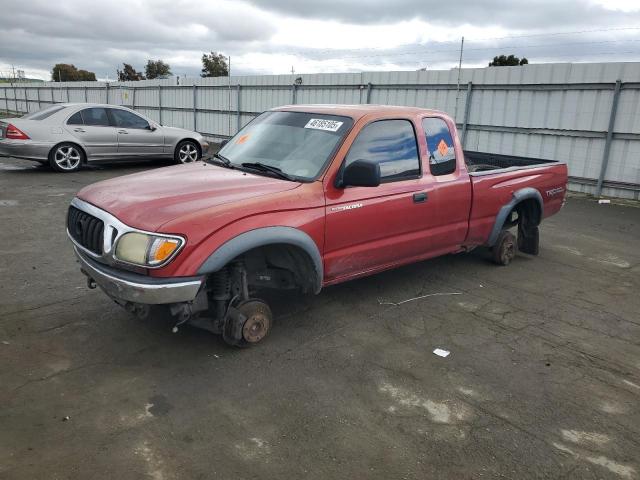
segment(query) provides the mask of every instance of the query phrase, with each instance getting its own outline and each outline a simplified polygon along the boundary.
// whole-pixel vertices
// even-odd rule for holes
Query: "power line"
[[[477,51],[501,49],[514,49],[533,48],[554,47],[563,46],[586,45],[608,44],[615,43],[640,42],[640,39],[631,39],[627,40],[619,40],[603,41],[585,42],[553,43],[530,45],[503,45],[488,47],[483,47],[465,48],[465,51]],[[459,52],[459,49],[434,50],[426,49],[416,50],[408,52],[391,52],[366,55],[342,56],[337,56],[329,57],[326,59],[353,59],[370,58],[412,55],[416,55],[424,53],[448,53]],[[319,61],[324,60],[316,58]]]
[[[640,27],[613,27],[609,28],[572,31],[543,33],[510,35],[493,37],[465,37],[467,42],[475,42],[489,40],[496,40],[520,38],[539,37],[551,36],[574,35],[590,33],[595,33],[627,31],[640,31]],[[338,49],[316,49],[310,48],[306,50],[295,49],[284,52],[266,53],[269,54],[289,55],[302,54],[307,55],[311,53],[334,53],[339,50],[356,51],[383,50],[389,50],[391,47],[358,47],[360,48]],[[429,42],[412,42],[394,46],[393,49],[414,46],[424,46]],[[458,44],[460,40],[452,40],[450,41],[441,41],[435,42],[440,45],[445,44]]]
[[[607,55],[636,54],[640,56],[640,50],[634,50],[630,51],[598,52],[569,53],[563,54],[547,54],[541,58],[577,57]],[[370,67],[374,67],[384,65],[419,65],[434,60],[446,61],[440,56],[429,56],[409,61],[397,62],[391,58],[387,61],[376,63],[366,63],[365,66]],[[307,59],[307,62],[320,64],[322,66],[344,66],[343,58],[330,59]],[[236,61],[236,64],[247,65],[255,65],[255,62],[244,62]],[[493,47],[486,50],[494,50],[499,51],[505,47]],[[453,63],[453,57],[449,60]],[[465,51],[469,50],[465,47]],[[388,56],[393,58],[393,55]],[[262,71],[266,71],[264,68]]]

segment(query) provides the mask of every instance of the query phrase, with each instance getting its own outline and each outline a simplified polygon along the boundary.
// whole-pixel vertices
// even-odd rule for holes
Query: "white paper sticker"
[[[335,132],[342,126],[343,122],[333,120],[317,119],[312,118],[307,123],[304,128],[318,129],[328,131]]]
[[[435,354],[442,357],[446,357],[451,353],[448,351],[443,349],[437,348],[432,352]]]

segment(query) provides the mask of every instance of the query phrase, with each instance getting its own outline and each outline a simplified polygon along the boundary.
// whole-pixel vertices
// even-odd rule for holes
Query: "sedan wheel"
[[[177,149],[176,156],[176,160],[180,163],[189,163],[197,161],[199,158],[199,151],[195,144],[189,141],[185,141],[180,144]]]
[[[83,152],[76,145],[70,144],[61,144],[52,151],[50,155],[50,163],[53,169],[60,172],[72,172],[79,169],[83,161]]]

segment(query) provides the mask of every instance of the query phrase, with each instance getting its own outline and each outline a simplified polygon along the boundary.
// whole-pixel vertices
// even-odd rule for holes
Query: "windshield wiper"
[[[241,164],[241,166],[247,168],[271,173],[281,178],[291,181],[297,181],[294,177],[283,172],[280,168],[269,165],[259,162],[246,162]]]
[[[230,168],[234,168],[229,159],[223,156],[218,153],[214,153],[213,157],[207,159],[208,162],[224,166]]]

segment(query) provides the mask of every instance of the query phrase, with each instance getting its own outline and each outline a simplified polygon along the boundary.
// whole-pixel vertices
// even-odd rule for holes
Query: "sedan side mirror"
[[[149,130],[153,132],[153,131],[157,130],[157,126],[155,124],[149,123],[148,128],[147,126],[148,130]]]
[[[378,163],[360,159],[349,164],[344,170],[340,184],[342,188],[349,186],[376,187],[380,185],[381,179],[380,167]]]

